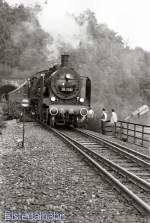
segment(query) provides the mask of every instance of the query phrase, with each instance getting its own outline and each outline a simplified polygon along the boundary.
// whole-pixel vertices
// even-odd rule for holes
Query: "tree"
[[[52,40],[48,34],[42,30],[38,21],[36,18],[35,12],[30,8],[26,8],[22,5],[13,7],[9,6],[5,1],[0,0],[0,31],[1,29],[0,36],[0,77],[3,78],[10,76],[12,77],[18,75],[18,78],[22,76],[25,77],[30,76],[32,72],[36,72],[37,71],[46,65],[47,57],[48,53],[47,46],[48,42]]]

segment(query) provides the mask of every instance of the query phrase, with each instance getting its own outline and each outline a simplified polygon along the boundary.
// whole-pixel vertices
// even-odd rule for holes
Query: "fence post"
[[[116,133],[117,135],[117,124],[116,122],[114,127],[115,129],[115,136],[117,139]]]
[[[148,145],[147,156],[150,156],[150,136],[148,140]]]
[[[127,143],[128,141],[128,137],[129,127],[129,123],[127,123]]]
[[[120,138],[122,141],[122,132],[123,128],[122,130],[123,125],[122,127],[122,122],[121,120],[120,127]]]
[[[135,143],[136,138],[135,140],[136,135],[136,124],[134,124],[134,145]]]
[[[144,126],[142,126],[142,145],[143,147],[144,135]]]

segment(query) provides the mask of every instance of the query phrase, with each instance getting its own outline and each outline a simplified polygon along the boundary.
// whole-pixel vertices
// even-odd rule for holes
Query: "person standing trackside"
[[[112,127],[112,134],[115,135],[115,131],[116,132],[115,130],[117,121],[117,118],[118,120],[117,115],[114,109],[112,109],[112,113],[110,122]]]
[[[105,134],[105,124],[107,120],[107,115],[106,110],[104,107],[102,110],[101,123],[101,130],[102,134]]]

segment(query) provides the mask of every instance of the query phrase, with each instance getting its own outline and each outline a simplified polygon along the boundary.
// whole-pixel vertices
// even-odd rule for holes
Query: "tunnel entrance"
[[[3,100],[7,101],[8,99],[8,93],[16,89],[17,87],[17,86],[9,84],[7,84],[0,87],[0,101],[5,101]]]

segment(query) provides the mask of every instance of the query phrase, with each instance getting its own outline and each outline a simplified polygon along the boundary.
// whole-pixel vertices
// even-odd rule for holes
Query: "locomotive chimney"
[[[61,55],[61,65],[62,67],[70,65],[69,64],[69,55],[68,54],[65,54]]]

